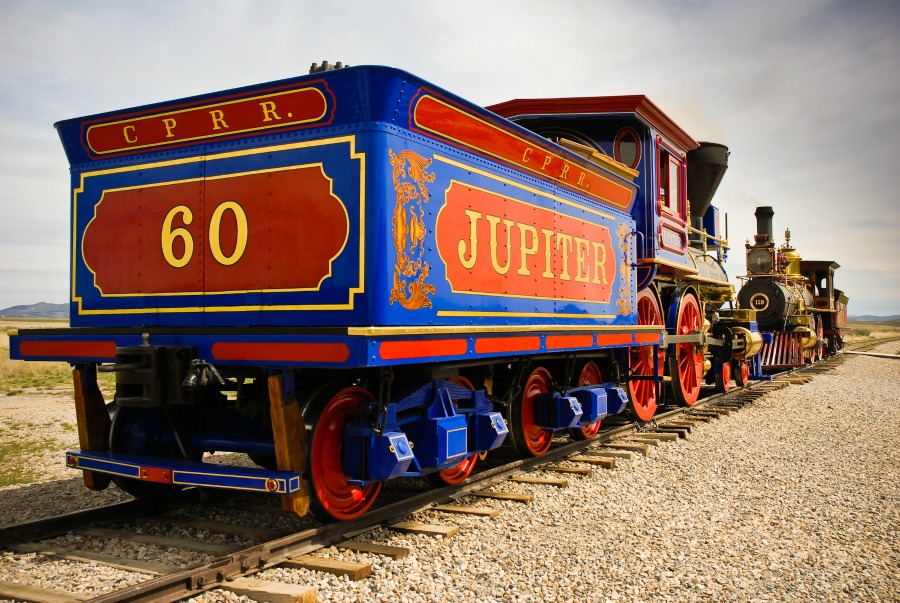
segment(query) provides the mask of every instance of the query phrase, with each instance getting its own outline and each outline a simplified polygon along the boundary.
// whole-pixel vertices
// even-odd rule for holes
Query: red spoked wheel
[[[716,391],[720,393],[724,393],[729,391],[731,387],[731,364],[727,362],[721,365],[720,369],[716,371],[715,378]]]
[[[350,520],[360,516],[371,507],[383,484],[378,482],[363,486],[348,483],[343,467],[341,453],[347,424],[360,418],[360,406],[375,401],[372,393],[360,387],[353,386],[339,390],[324,405],[315,421],[309,448],[309,475],[311,496],[310,509],[321,520]]]
[[[597,364],[592,361],[588,361],[583,366],[578,381],[578,386],[595,385],[603,382],[602,374]],[[595,437],[599,432],[602,420],[598,419],[592,423],[585,425],[583,424],[570,430],[571,437],[576,440],[589,440]]]
[[[692,343],[680,343],[675,345],[675,355],[669,358],[669,367],[676,400],[681,405],[692,406],[698,400],[704,373],[704,354],[702,348]],[[677,335],[686,335],[702,330],[702,324],[703,318],[696,297],[691,293],[685,293],[681,298],[679,303],[675,330]]]
[[[510,433],[513,444],[518,453],[523,456],[539,457],[546,453],[552,443],[553,431],[542,428],[535,423],[534,410],[534,402],[541,395],[549,392],[552,379],[548,370],[542,367],[538,367],[531,372],[525,382],[520,401],[512,404],[510,410]]]
[[[470,476],[476,464],[478,456],[477,452],[465,458],[456,465],[444,469],[439,472],[431,473],[426,476],[429,480],[436,485],[458,485]],[[458,376],[448,380],[454,383],[468,388],[474,391],[474,386],[469,380],[462,376]]]
[[[824,353],[825,343],[823,322],[821,316],[816,316],[815,321],[817,338],[817,342],[815,348],[813,358],[813,363],[820,361],[824,358]]]
[[[639,419],[643,421],[651,420],[657,409],[659,388],[657,382],[648,380],[629,381],[628,388],[631,401],[631,411]],[[637,316],[639,325],[663,325],[661,308],[654,291],[648,287],[637,294]],[[652,346],[630,348],[630,376],[648,377],[653,376],[654,361]],[[664,351],[660,349],[657,376],[662,376],[663,367]]]
[[[740,361],[734,361],[735,365],[734,370],[734,376],[735,384],[739,387],[745,387],[749,382],[749,363],[745,360]]]

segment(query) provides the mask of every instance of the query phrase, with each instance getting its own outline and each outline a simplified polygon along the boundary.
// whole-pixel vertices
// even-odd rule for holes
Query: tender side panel
[[[333,323],[353,324],[359,298],[364,294],[364,267],[360,259],[365,239],[365,154],[359,150],[359,137],[352,135],[313,141],[304,141],[228,153],[76,173],[73,203],[72,326],[113,325],[241,325],[266,324],[263,312],[296,314],[325,313]]]

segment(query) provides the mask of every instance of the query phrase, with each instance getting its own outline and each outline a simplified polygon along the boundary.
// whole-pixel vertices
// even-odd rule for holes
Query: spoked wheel
[[[349,483],[343,469],[342,456],[343,440],[348,423],[360,419],[360,408],[375,400],[372,393],[360,387],[353,386],[341,389],[329,397],[326,389],[319,399],[312,402],[312,420],[313,428],[309,448],[310,510],[323,521],[340,520],[349,520],[359,517],[372,506],[382,486],[381,482],[361,486]]]
[[[727,362],[721,365],[720,369],[716,371],[715,376],[716,391],[720,393],[724,393],[729,391],[731,387],[730,383],[731,381],[731,364]]]
[[[534,408],[534,402],[541,395],[549,392],[552,379],[548,370],[542,367],[538,367],[531,372],[525,382],[520,400],[513,403],[510,409],[510,433],[513,444],[518,453],[523,456],[539,457],[546,453],[552,443],[553,432],[539,426],[535,423]]]
[[[578,381],[578,386],[595,385],[603,382],[602,374],[597,364],[592,361],[588,361],[583,366]],[[595,437],[599,432],[602,419],[599,419],[594,422],[586,425],[583,424],[570,430],[571,437],[576,440],[589,440]]]
[[[631,401],[631,412],[639,419],[643,421],[651,420],[657,409],[659,388],[657,382],[649,380],[629,380],[628,388]],[[637,294],[637,315],[639,325],[663,325],[662,314],[657,297],[653,289],[647,288]],[[649,346],[630,348],[630,376],[649,377],[653,376],[654,361],[653,354],[653,347]],[[661,376],[663,369],[663,362],[664,352],[660,349],[657,376]]]
[[[734,361],[734,376],[735,384],[739,387],[745,387],[749,382],[749,363],[745,360],[740,361]]]
[[[692,343],[680,343],[675,345],[675,355],[669,358],[669,366],[675,398],[680,405],[692,406],[698,399],[702,382],[704,370],[704,356],[702,348]],[[685,293],[678,303],[675,331],[677,335],[685,335],[702,330],[703,319],[696,297],[691,293]]]
[[[477,452],[465,458],[456,465],[449,467],[438,472],[428,474],[427,477],[429,481],[438,486],[445,485],[458,485],[470,476],[476,464],[478,456]],[[468,388],[474,391],[474,386],[469,380],[462,376],[458,376],[448,380],[454,383]]]
[[[820,361],[824,358],[824,351],[825,343],[823,322],[821,316],[816,316],[815,321],[817,337],[817,342],[814,350],[813,359],[813,363]]]
[[[110,452],[166,459],[179,459],[183,458],[172,428],[162,408],[142,408],[113,405],[110,410],[112,421],[110,436]],[[160,500],[183,490],[183,486],[118,477],[112,479],[120,489],[139,499]],[[201,460],[198,455],[190,460]]]

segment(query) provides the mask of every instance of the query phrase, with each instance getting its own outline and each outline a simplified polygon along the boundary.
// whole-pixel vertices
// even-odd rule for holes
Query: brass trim
[[[381,336],[406,335],[441,334],[454,334],[458,335],[469,334],[510,333],[559,332],[573,331],[584,332],[589,331],[601,334],[607,332],[664,333],[665,329],[661,327],[657,328],[648,327],[626,326],[568,325],[489,325],[481,326],[469,325],[461,326],[450,325],[442,326],[354,327],[349,327],[346,333],[350,336],[374,337]]]

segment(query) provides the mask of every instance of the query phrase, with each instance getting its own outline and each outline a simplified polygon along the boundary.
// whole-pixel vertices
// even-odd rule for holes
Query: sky
[[[402,68],[481,106],[518,98],[645,94],[696,140],[725,143],[731,151],[729,167],[713,203],[728,214],[732,252],[726,268],[731,276],[744,274],[744,243],[755,231],[754,208],[773,205],[776,237],[789,226],[793,243],[804,259],[838,261],[837,284],[850,298],[850,314],[900,315],[900,4],[897,0],[613,0],[333,0],[78,1],[0,0],[0,308],[41,302],[64,303],[68,300],[69,232],[69,166],[52,124],[59,120],[306,74],[312,62],[341,61],[349,65],[378,64]]]

